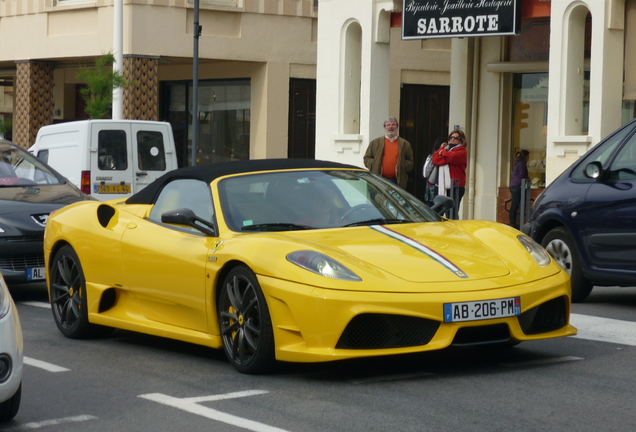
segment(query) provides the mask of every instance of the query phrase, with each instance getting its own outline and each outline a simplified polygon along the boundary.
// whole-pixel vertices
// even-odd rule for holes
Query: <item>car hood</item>
[[[528,273],[528,267],[536,264],[515,237],[521,233],[503,225],[482,221],[472,221],[467,224],[460,222],[437,222],[413,224],[404,224],[290,232],[279,236],[294,237],[296,251],[302,248],[317,250],[337,260],[355,272],[367,271],[371,274],[380,271],[410,282],[451,282],[472,281],[510,276],[512,272],[518,276]]]
[[[83,200],[81,193],[77,196],[72,188],[53,186],[37,187],[22,187],[0,188],[0,227],[3,231],[2,236],[41,236],[50,213],[72,202]]]
[[[393,225],[368,227],[369,232],[362,236],[358,242],[341,244],[341,250],[393,275],[412,282],[433,282],[456,281],[460,279],[477,279],[498,277],[507,275],[511,272],[501,258],[482,242],[463,231],[442,223],[431,223],[429,224]]]
[[[475,279],[499,277],[509,274],[510,270],[494,252],[482,242],[452,225],[443,223],[429,223],[425,224],[393,225],[367,227],[366,232],[358,236],[358,241],[350,241],[352,236],[347,236],[349,241],[344,242],[338,247],[343,251],[377,268],[412,282],[433,282],[456,281],[460,279]]]

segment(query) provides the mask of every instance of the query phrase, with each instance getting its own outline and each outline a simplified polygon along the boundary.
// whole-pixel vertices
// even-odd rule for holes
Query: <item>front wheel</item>
[[[79,258],[71,246],[67,245],[58,250],[50,264],[50,297],[53,315],[56,325],[64,336],[74,339],[80,339],[98,335],[102,333],[102,327],[89,323],[88,316],[85,280]]]
[[[583,276],[580,256],[576,247],[574,240],[566,229],[562,227],[558,227],[553,229],[543,238],[542,245],[550,254],[555,260],[571,277],[572,295],[572,302],[580,302],[586,299],[592,291],[593,286],[591,282]]]
[[[16,416],[20,406],[21,398],[21,383],[16,392],[12,397],[5,401],[0,403],[0,422],[6,422],[12,419]]]
[[[242,373],[251,374],[265,373],[275,366],[275,355],[274,340],[271,320],[266,301],[255,275],[247,266],[238,266],[230,271],[221,287],[217,307],[220,328],[225,353],[228,359],[235,369]]]

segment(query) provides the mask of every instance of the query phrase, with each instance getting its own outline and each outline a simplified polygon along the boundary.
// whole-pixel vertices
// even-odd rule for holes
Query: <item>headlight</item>
[[[550,263],[551,259],[549,255],[542,247],[529,237],[520,234],[517,238],[537,263],[538,265],[542,267],[546,266]]]
[[[11,298],[6,285],[3,278],[0,275],[0,320],[6,316],[10,309]]]
[[[300,267],[320,275],[334,279],[349,281],[361,281],[362,279],[341,264],[325,255],[314,251],[297,251],[287,255],[287,260]]]

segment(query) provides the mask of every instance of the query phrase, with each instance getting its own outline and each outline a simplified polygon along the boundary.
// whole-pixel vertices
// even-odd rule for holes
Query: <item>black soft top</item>
[[[251,172],[293,169],[360,169],[360,167],[333,162],[309,159],[261,159],[255,160],[223,162],[200,166],[179,168],[168,172],[137,193],[127,199],[125,204],[153,204],[157,195],[166,183],[176,179],[196,179],[209,183],[218,178],[227,175]]]

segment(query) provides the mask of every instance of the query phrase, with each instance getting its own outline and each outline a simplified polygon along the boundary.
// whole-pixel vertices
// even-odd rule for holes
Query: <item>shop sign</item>
[[[521,14],[521,0],[403,0],[403,11],[402,38],[406,40],[415,39],[490,36],[510,35],[519,34]]]

